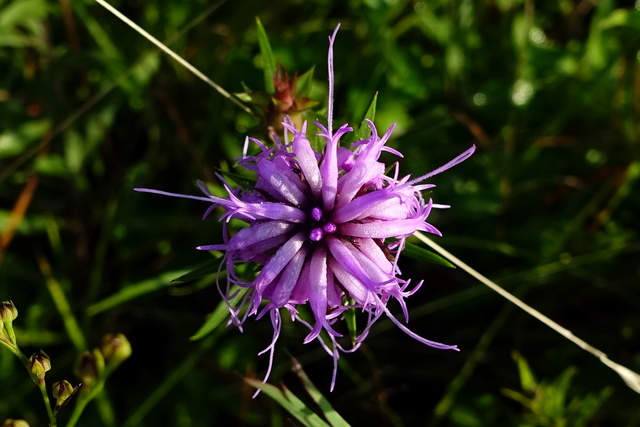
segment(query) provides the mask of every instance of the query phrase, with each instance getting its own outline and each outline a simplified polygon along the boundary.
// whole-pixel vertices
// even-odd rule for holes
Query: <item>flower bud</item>
[[[3,424],[2,427],[30,427],[28,423],[24,420],[20,419],[6,419]]]
[[[103,374],[105,365],[103,355],[97,348],[92,351],[84,351],[79,357],[76,363],[75,372],[77,376],[81,379],[83,383],[89,386],[98,378]]]
[[[45,373],[51,369],[51,362],[49,358],[45,352],[41,350],[39,354],[34,353],[29,359],[28,366],[31,372],[37,376],[41,380],[43,380],[45,376]]]
[[[52,387],[52,392],[53,396],[56,400],[56,407],[58,408],[65,404],[66,401],[74,394],[75,390],[73,386],[66,380],[62,380],[54,383]]]
[[[3,301],[0,305],[0,319],[5,323],[10,324],[16,319],[18,315],[18,311],[12,301]]]
[[[122,334],[106,334],[103,338],[101,349],[102,354],[107,363],[114,363],[118,364],[127,359],[132,354],[132,349],[130,344],[126,337]]]
[[[5,329],[5,327],[2,320],[0,318],[0,341],[1,341],[6,345],[13,347],[15,346],[15,343]]]
[[[0,304],[0,340],[7,344],[11,346],[16,346],[16,340],[15,333],[13,329],[12,324],[13,320],[18,316],[18,312],[14,304],[10,301],[5,301]]]

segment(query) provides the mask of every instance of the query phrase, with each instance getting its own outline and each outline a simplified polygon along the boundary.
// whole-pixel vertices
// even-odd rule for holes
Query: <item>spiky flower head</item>
[[[378,160],[382,152],[388,151],[402,158],[402,154],[386,145],[394,126],[380,136],[373,122],[368,121],[370,136],[347,147],[340,144],[341,137],[354,130],[346,124],[333,131],[332,126],[333,102],[333,45],[337,32],[338,27],[329,38],[329,90],[327,127],[315,121],[316,133],[324,142],[324,148],[318,151],[311,146],[309,126],[306,122],[299,129],[285,117],[283,140],[274,135],[275,145],[270,147],[260,141],[250,138],[260,149],[256,156],[244,155],[238,164],[255,172],[257,179],[253,188],[233,188],[222,178],[228,197],[213,196],[203,182],[198,183],[205,196],[190,196],[143,188],[137,191],[201,200],[211,204],[204,216],[219,207],[223,209],[223,243],[199,246],[200,250],[225,251],[226,285],[218,284],[231,312],[231,322],[240,328],[248,316],[255,315],[257,319],[269,314],[274,330],[273,342],[265,351],[269,351],[271,361],[281,325],[281,309],[287,310],[291,317],[310,328],[305,343],[318,338],[323,330],[332,342],[319,341],[334,360],[333,388],[339,351],[352,351],[361,344],[373,324],[384,314],[409,336],[434,348],[457,350],[457,347],[428,340],[411,331],[392,315],[387,305],[393,300],[398,301],[406,322],[408,315],[405,299],[416,291],[422,282],[410,287],[410,280],[401,279],[397,262],[407,237],[419,230],[440,235],[438,230],[426,221],[432,209],[445,207],[424,199],[422,192],[435,186],[423,181],[463,161],[473,153],[474,146],[445,165],[426,175],[413,179],[408,176],[399,177],[397,163],[394,174],[386,175],[386,165]],[[354,341],[355,348],[344,349],[336,339],[343,335],[333,326],[352,308],[366,314],[366,324]],[[236,274],[236,266],[242,263],[253,263],[260,266],[258,275],[249,279]],[[226,224],[233,218],[243,221],[248,225],[230,237]],[[314,318],[311,322],[304,321],[298,307],[307,304]],[[231,302],[239,287],[247,291],[237,305]]]

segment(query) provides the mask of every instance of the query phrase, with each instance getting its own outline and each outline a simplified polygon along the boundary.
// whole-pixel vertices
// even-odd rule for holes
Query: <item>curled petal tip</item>
[[[334,42],[341,25],[341,23],[338,23],[334,30],[332,34],[329,38],[330,41],[333,45],[333,41]]]

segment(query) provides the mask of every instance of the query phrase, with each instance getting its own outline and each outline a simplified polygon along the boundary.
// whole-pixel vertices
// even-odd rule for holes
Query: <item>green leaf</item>
[[[185,275],[188,271],[172,271],[160,275],[155,278],[126,286],[121,290],[110,296],[87,307],[87,315],[92,316],[131,300],[167,287],[174,286],[172,279],[177,275],[181,276]]]
[[[256,180],[254,177],[242,175],[238,173],[232,171],[224,170],[216,167],[216,172],[228,181],[230,181],[241,187],[246,188],[250,188],[255,186]]]
[[[44,175],[57,176],[65,176],[69,174],[69,170],[63,157],[57,154],[50,154],[43,157],[37,157],[34,166],[35,171]]]
[[[194,269],[185,274],[178,277],[172,280],[172,282],[188,282],[201,279],[208,276],[217,276],[222,258],[218,258],[220,259],[208,260],[200,264]]]
[[[18,227],[15,231],[18,235],[24,235],[26,236],[39,233],[44,233],[47,229],[47,220],[50,218],[46,216],[26,214],[22,218]],[[12,215],[10,210],[0,209],[0,234],[5,233],[10,224]]]
[[[262,57],[263,71],[264,76],[265,90],[270,94],[275,94],[275,88],[274,79],[276,71],[276,60],[272,50],[265,30],[259,18],[256,17],[256,25],[259,45]]]
[[[244,297],[244,295],[248,290],[248,288],[242,288],[235,286],[231,289],[231,294],[236,293],[228,302],[224,301],[221,301],[216,308],[207,318],[205,322],[191,338],[189,339],[193,341],[201,339],[210,333],[224,323],[230,315],[228,305],[234,306],[236,304]]]
[[[640,10],[632,10],[620,8],[612,11],[600,21],[599,25],[602,30],[617,27],[628,27],[636,30],[640,29]]]
[[[405,248],[402,252],[402,254],[419,261],[424,261],[443,266],[453,268],[456,266],[439,255],[426,249],[420,247],[414,244],[406,242],[405,244]]]
[[[28,147],[35,142],[41,139],[50,128],[50,120],[42,119],[40,120],[33,120],[22,124],[11,130],[0,133],[0,158],[11,157],[25,152]]]
[[[272,99],[266,92],[262,91],[248,91],[241,93],[235,93],[236,96],[242,101],[253,105],[258,106],[264,109],[268,106]]]
[[[7,30],[12,27],[20,25],[24,25],[26,21],[41,19],[47,16],[49,9],[47,2],[43,0],[23,0],[12,2],[5,6],[0,14],[0,29]]]
[[[138,87],[146,87],[157,72],[160,66],[162,56],[150,54],[142,57],[131,70],[131,79],[136,83]]]
[[[512,356],[517,363],[521,382],[522,389],[526,391],[531,392],[535,391],[538,386],[538,384],[533,373],[530,368],[525,358],[517,352],[514,352]]]
[[[318,406],[319,406],[322,412],[331,425],[335,427],[340,426],[350,426],[331,405],[329,402],[316,387],[306,374],[302,368],[302,366],[295,358],[293,361],[294,367],[294,371],[302,382],[307,392]]]
[[[315,66],[303,74],[297,77],[296,81],[295,94],[296,98],[303,97],[309,97],[313,86],[313,77],[315,69]]]
[[[251,386],[261,391],[271,398],[300,422],[305,426],[312,427],[329,427],[329,425],[325,422],[289,390],[285,387],[281,390],[271,384],[263,383],[257,379],[245,378],[245,382]]]
[[[351,340],[353,346],[355,346],[355,342],[357,335],[356,308],[351,308],[344,311],[344,316],[347,326]],[[355,301],[351,298],[349,298],[348,303],[350,305],[354,305]]]
[[[560,419],[565,416],[565,410],[566,406],[565,402],[573,377],[577,371],[575,367],[569,367],[557,378],[550,384],[543,384],[544,394],[543,392],[544,399],[542,399],[540,406],[540,410],[543,415],[547,415],[551,418]]]
[[[65,136],[64,153],[66,170],[71,173],[76,174],[80,172],[85,159],[87,144],[85,144],[85,139],[78,134],[74,129],[70,129]]]
[[[378,93],[376,92],[369,107],[364,116],[363,120],[361,121],[360,125],[354,134],[354,138],[353,141],[358,141],[366,139],[370,136],[371,130],[367,121],[367,120],[374,121],[376,112],[377,103],[377,99]]]

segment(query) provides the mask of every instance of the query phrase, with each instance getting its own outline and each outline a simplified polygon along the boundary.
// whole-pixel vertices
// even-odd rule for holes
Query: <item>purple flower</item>
[[[333,100],[333,44],[338,28],[329,38],[329,91],[327,127],[315,122],[318,136],[326,143],[320,153],[312,147],[306,121],[299,130],[285,117],[283,141],[274,136],[276,146],[270,147],[255,139],[247,138],[261,148],[258,155],[245,156],[239,161],[242,167],[255,171],[257,178],[254,188],[233,188],[221,178],[229,197],[214,197],[203,182],[197,183],[206,196],[182,195],[138,187],[139,191],[200,200],[211,203],[204,216],[219,206],[224,210],[222,219],[236,218],[247,223],[247,227],[230,236],[225,222],[223,232],[223,243],[198,247],[198,249],[224,251],[227,282],[221,292],[231,311],[231,321],[240,328],[248,316],[256,315],[257,320],[269,313],[274,330],[273,341],[263,352],[270,351],[269,375],[275,346],[281,327],[281,309],[286,309],[292,317],[310,328],[305,344],[319,337],[325,330],[331,343],[318,339],[334,360],[333,389],[339,352],[353,352],[366,337],[371,327],[384,314],[403,331],[420,342],[436,348],[457,350],[457,347],[428,340],[414,333],[396,319],[386,305],[392,300],[398,301],[406,322],[409,316],[404,299],[416,291],[423,281],[410,288],[410,281],[399,278],[398,257],[404,246],[404,240],[418,230],[441,235],[426,219],[433,208],[446,208],[423,198],[421,192],[434,186],[423,181],[463,161],[475,151],[472,147],[445,165],[419,178],[399,177],[397,163],[392,176],[384,174],[387,169],[378,159],[384,150],[401,157],[400,152],[386,146],[394,125],[380,137],[374,124],[368,120],[371,136],[356,142],[349,148],[340,145],[340,138],[353,129],[346,124],[333,131],[332,126]],[[345,311],[353,309],[365,313],[366,323],[350,349],[343,348],[336,340],[343,335],[333,327]],[[235,266],[241,263],[253,263],[261,266],[257,275],[248,279],[237,274]],[[314,320],[306,322],[299,313],[298,306],[308,304]],[[235,306],[231,301],[243,287],[247,291]]]

